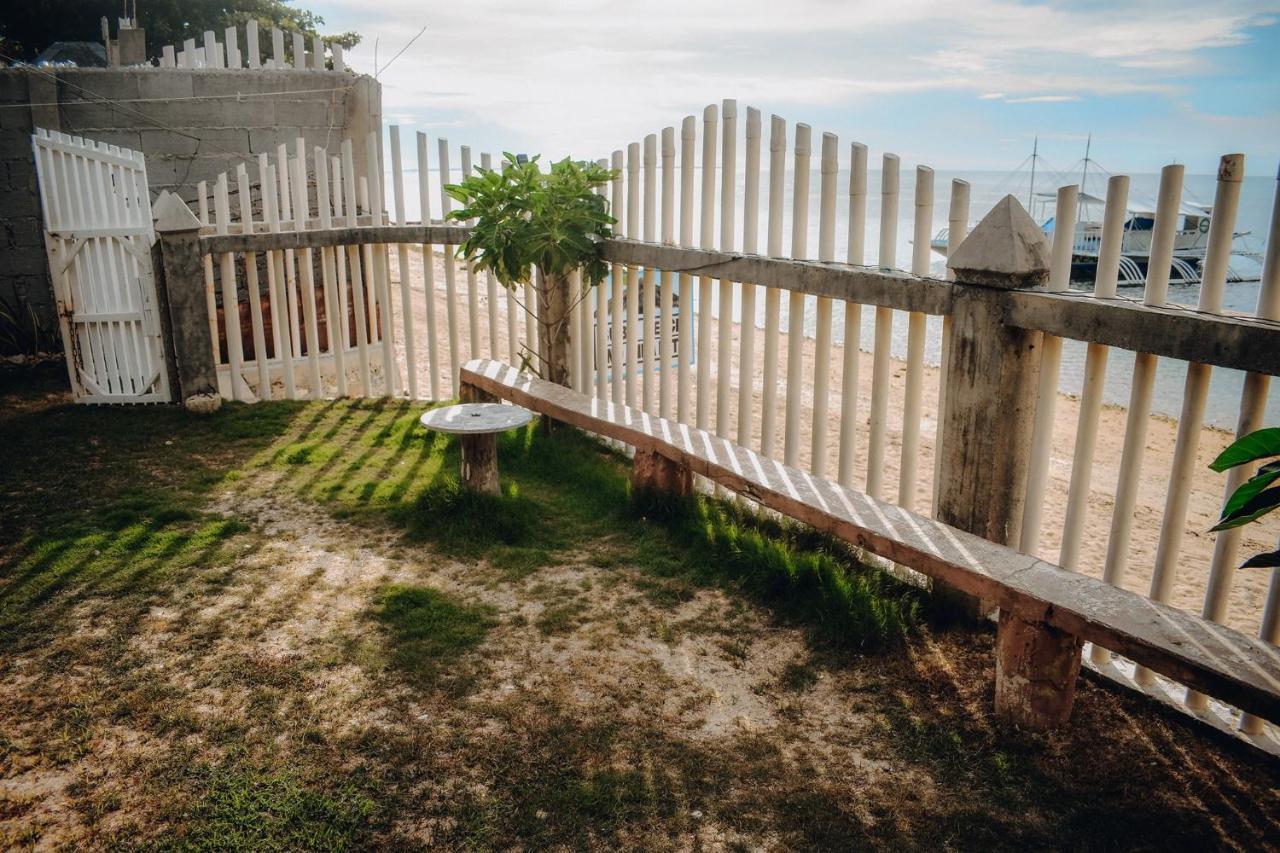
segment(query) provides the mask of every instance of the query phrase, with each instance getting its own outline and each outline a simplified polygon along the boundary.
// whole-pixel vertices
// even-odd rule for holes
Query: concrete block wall
[[[244,162],[303,136],[310,152],[316,144],[336,155],[344,139],[351,138],[357,165],[365,162],[368,132],[381,129],[380,85],[371,78],[334,71],[134,68],[90,69],[0,69],[0,298],[32,305],[49,329],[57,329],[56,314],[42,235],[39,200],[30,135],[39,126],[143,151],[153,198],[166,188],[194,204],[197,184]]]

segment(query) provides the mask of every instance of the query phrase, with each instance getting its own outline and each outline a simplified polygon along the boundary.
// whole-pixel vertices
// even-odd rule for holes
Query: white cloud
[[[892,95],[929,92],[965,94],[987,101],[1048,104],[1137,93],[1173,99],[1185,92],[1187,75],[1207,69],[1215,50],[1244,44],[1253,28],[1271,23],[1276,4],[1223,0],[1207,7],[1199,0],[1141,0],[1112,6],[1025,5],[1015,0],[917,0],[832,2],[827,0],[652,0],[643,4],[621,4],[608,0],[573,0],[544,4],[498,0],[426,5],[419,0],[331,0],[322,11],[335,29],[351,27],[363,32],[364,42],[347,55],[354,68],[373,70],[375,41],[379,62],[386,63],[422,25],[427,33],[382,74],[384,113],[415,115],[422,126],[470,125],[486,144],[508,143],[550,154],[596,155],[680,119],[685,113],[727,96],[809,118],[813,113],[867,106],[893,124]]]

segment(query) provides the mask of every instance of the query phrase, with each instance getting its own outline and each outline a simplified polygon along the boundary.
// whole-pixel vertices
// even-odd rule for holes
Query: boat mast
[[[1079,223],[1081,220],[1081,215],[1085,197],[1087,190],[1086,186],[1091,144],[1091,132],[1087,135],[1086,149],[1083,164],[1076,218]]]
[[[1037,156],[1038,152],[1038,135],[1034,138],[1033,145],[1033,152],[1031,158],[1030,186],[1028,196],[1027,211],[1034,211],[1034,188]]]

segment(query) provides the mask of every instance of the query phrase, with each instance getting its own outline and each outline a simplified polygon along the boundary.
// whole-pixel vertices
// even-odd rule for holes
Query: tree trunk
[[[544,378],[567,387],[570,383],[569,369],[570,333],[569,323],[570,301],[569,277],[541,274],[538,288],[538,316],[540,336],[539,347],[542,363],[542,374]]]

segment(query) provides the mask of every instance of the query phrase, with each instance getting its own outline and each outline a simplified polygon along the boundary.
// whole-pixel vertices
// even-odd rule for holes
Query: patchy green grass
[[[465,605],[436,590],[425,587],[390,585],[383,590],[373,612],[374,618],[386,628],[388,635],[389,658],[391,665],[408,675],[414,684],[429,690],[444,681],[455,681],[464,668],[459,666],[461,658],[481,644],[494,621],[489,608]]]
[[[183,815],[181,835],[161,847],[187,851],[239,850],[300,850],[333,851],[347,850],[367,842],[370,818],[376,806],[366,794],[352,785],[339,786],[333,793],[320,791],[301,783],[297,777],[287,772],[258,772],[218,768],[209,770],[202,794],[187,814]]]

